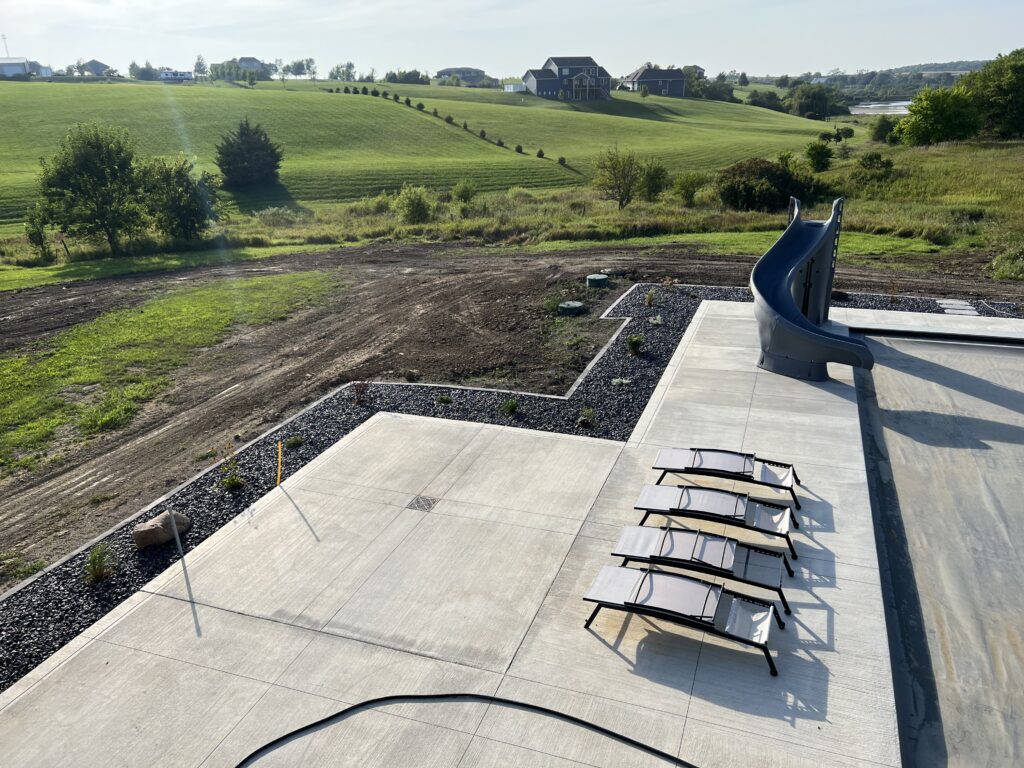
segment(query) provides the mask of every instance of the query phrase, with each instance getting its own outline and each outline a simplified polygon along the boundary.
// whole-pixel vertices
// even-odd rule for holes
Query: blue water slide
[[[800,202],[794,198],[790,205],[790,223],[776,243],[759,259],[751,273],[750,287],[753,294],[761,348],[760,367],[772,372],[804,380],[823,381],[828,379],[827,363],[832,362],[870,369],[875,361],[865,342],[832,332],[823,327],[828,321],[844,199],[835,200],[830,218],[826,221],[804,220],[801,215]]]

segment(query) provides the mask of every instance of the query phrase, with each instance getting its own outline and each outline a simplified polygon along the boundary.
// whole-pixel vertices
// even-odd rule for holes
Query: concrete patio
[[[628,444],[469,423],[382,414],[368,421],[270,494],[15,686],[0,696],[0,744],[10,765],[230,766],[268,740],[351,704],[387,694],[475,692],[540,704],[599,723],[703,767],[900,765],[891,673],[856,397],[850,370],[836,367],[833,381],[812,385],[757,370],[757,335],[750,304],[704,302]],[[700,445],[749,450],[795,462],[804,483],[795,577],[784,582],[793,611],[784,630],[771,632],[780,675],[770,677],[761,653],[669,624],[606,611],[585,631],[590,606],[581,599],[624,526],[640,520],[632,505],[642,484],[658,479],[651,462],[660,447]],[[261,765],[638,766],[667,764],[586,730],[535,714],[490,704],[394,705],[360,714],[274,751]]]

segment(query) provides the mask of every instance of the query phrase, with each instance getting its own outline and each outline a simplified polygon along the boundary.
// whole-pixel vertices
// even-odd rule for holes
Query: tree
[[[813,171],[817,172],[821,172],[826,170],[830,167],[832,158],[834,154],[833,150],[829,144],[823,141],[816,141],[808,144],[805,150],[805,154]]]
[[[287,78],[293,74],[291,64],[284,64],[281,70],[281,79],[283,83]]]
[[[616,201],[620,210],[625,208],[633,199],[638,189],[641,178],[641,163],[633,151],[620,151],[617,146],[606,149],[599,157],[596,164],[597,172],[593,181],[594,186],[605,196]]]
[[[744,87],[749,86],[749,78],[745,72],[740,72],[739,76],[737,81],[739,86]]]
[[[898,128],[902,142],[914,146],[928,145],[939,142],[961,140],[975,136],[982,127],[982,117],[973,96],[962,86],[950,88],[926,88],[917,94],[908,108],[909,116],[900,121]]]
[[[275,59],[274,64],[275,70],[278,75],[280,80],[283,84],[286,79],[287,75],[285,69],[287,65],[284,64],[282,59],[278,58],[279,59]]]
[[[75,69],[79,76],[86,76],[87,71],[84,60],[80,58],[76,60]],[[147,67],[149,64],[147,61]]]
[[[675,179],[673,183],[673,191],[680,199],[684,206],[691,206],[694,204],[696,195],[699,189],[707,183],[708,179],[704,173],[690,171],[679,174]]]
[[[224,178],[225,187],[241,187],[276,182],[283,154],[281,148],[271,140],[264,129],[259,125],[252,125],[247,117],[239,123],[238,129],[223,136],[216,149],[216,162]]]
[[[344,80],[344,76],[343,66],[340,64],[336,64],[329,70],[328,77],[329,80],[341,81]]]
[[[205,172],[195,177],[193,163],[183,156],[173,159],[154,159],[143,165],[141,170],[142,186],[149,215],[157,230],[176,240],[194,240],[204,232],[215,217],[217,180],[213,175]]]
[[[294,77],[304,77],[307,73],[306,64],[306,60],[302,59],[291,61],[290,68],[290,74]]]
[[[649,95],[649,87],[645,84],[640,87],[640,97],[646,99]]]
[[[39,227],[54,226],[62,233],[94,242],[105,242],[113,255],[120,253],[122,238],[141,230],[145,224],[146,210],[142,200],[142,185],[135,163],[135,152],[126,130],[90,124],[74,126],[62,141],[56,154],[48,160],[43,160],[39,181],[40,201],[30,218]]]
[[[782,75],[775,80],[775,85],[780,88],[786,88],[790,87],[790,79],[788,75]]]
[[[888,142],[890,137],[899,121],[888,115],[881,115],[872,126],[871,131],[871,140],[875,142]]]
[[[194,75],[198,78],[205,77],[208,73],[208,67],[204,57],[201,54],[197,56],[193,69]]]
[[[255,87],[257,80],[257,73],[253,70],[246,70],[245,78],[247,85],[251,88]]]
[[[669,188],[670,182],[667,168],[658,160],[651,158],[641,163],[639,190],[642,197],[649,202],[655,202],[662,193]]]
[[[433,204],[430,194],[426,188],[405,184],[395,199],[394,206],[403,221],[408,224],[420,224],[429,221],[433,208]]]
[[[762,158],[753,158],[735,164],[724,169],[718,175],[716,185],[719,196],[725,205],[736,210],[782,211],[787,208],[790,196],[795,196],[811,205],[820,192],[813,180],[797,173],[788,162],[775,162]]]
[[[841,104],[838,92],[823,85],[814,85],[805,83],[797,86],[789,93],[788,100],[791,114],[802,116],[812,115],[817,119],[822,119],[828,115],[848,113],[847,109]]]
[[[747,97],[747,103],[751,105],[786,113],[787,109],[784,103],[774,91],[766,91],[752,90]]]
[[[979,70],[967,74],[958,83],[971,93],[979,110],[985,132],[1002,137],[1024,137],[1024,47],[1005,55],[1000,55]]]
[[[308,58],[303,61],[305,70],[308,77],[315,83],[318,70],[314,58]]]

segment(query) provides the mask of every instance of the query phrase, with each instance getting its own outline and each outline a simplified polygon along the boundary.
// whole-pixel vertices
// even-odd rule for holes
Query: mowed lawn
[[[323,92],[305,83],[299,88],[284,88],[278,83],[262,83],[253,90],[225,85],[172,86],[155,83],[73,84],[36,82],[0,84],[0,140],[4,161],[0,167],[0,223],[20,222],[31,199],[40,157],[51,155],[69,126],[88,121],[123,126],[130,131],[143,155],[194,155],[201,167],[212,169],[218,138],[245,117],[262,124],[285,151],[280,189],[238,201],[244,210],[271,203],[351,200],[410,182],[447,190],[459,178],[472,177],[483,191],[519,186],[534,188],[566,187],[586,180],[600,151],[614,144],[661,158],[673,172],[689,169],[711,170],[748,157],[801,149],[821,126],[803,119],[743,105],[616,93],[612,101],[589,105],[571,105],[522,94],[433,86],[376,85],[426,105],[423,112],[377,97]],[[566,156],[569,167],[558,166],[558,156]],[[442,119],[450,113],[455,122],[450,126]],[[524,146],[524,155],[514,152],[516,143]],[[482,128],[488,133],[486,142],[477,135]],[[547,158],[534,156],[541,147]],[[493,143],[500,137],[507,147]]]

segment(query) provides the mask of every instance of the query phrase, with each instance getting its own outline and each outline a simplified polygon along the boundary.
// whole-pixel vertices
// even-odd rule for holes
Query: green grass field
[[[191,359],[197,350],[220,342],[233,326],[256,325],[280,319],[302,307],[321,301],[334,286],[334,280],[324,273],[312,272],[276,276],[222,280],[202,287],[179,289],[136,308],[114,311],[62,333],[36,351],[0,356],[0,473],[37,463],[58,435],[80,438],[127,425],[143,403],[153,398],[169,384],[168,375]]]
[[[263,83],[253,89],[224,85],[171,86],[158,84],[80,84],[35,82],[0,84],[0,126],[5,160],[0,168],[0,223],[17,224],[33,195],[40,157],[52,154],[69,125],[90,121],[127,127],[145,155],[171,155],[181,152],[197,158],[201,167],[211,168],[217,139],[245,116],[262,124],[285,151],[280,189],[237,201],[243,211],[276,203],[352,200],[411,181],[444,190],[463,177],[473,178],[482,190],[561,187],[578,184],[591,171],[596,154],[613,143],[661,158],[672,171],[717,169],[743,158],[801,149],[820,127],[800,118],[735,104],[616,93],[612,101],[582,106],[489,90],[432,86],[377,85],[426,105],[425,112],[373,96],[327,93],[310,83],[295,84]],[[455,118],[454,126],[430,115],[432,109]],[[566,156],[570,168],[558,166],[557,156]],[[516,143],[524,146],[523,156],[512,151]],[[492,142],[500,137],[507,146],[501,149]],[[483,128],[490,140],[481,140],[477,134]],[[548,158],[534,157],[541,147]]]

